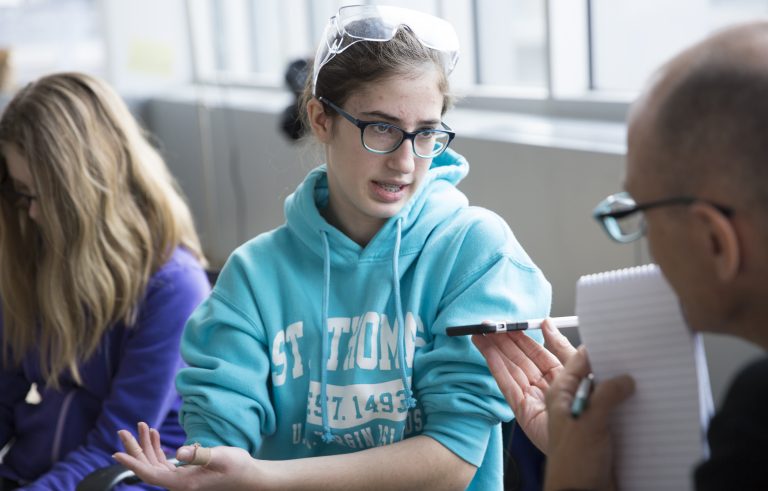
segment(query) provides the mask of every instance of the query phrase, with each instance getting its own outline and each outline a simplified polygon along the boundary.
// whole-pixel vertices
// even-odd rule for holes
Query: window
[[[18,86],[49,72],[67,70],[79,70],[103,76],[105,72],[104,45],[97,0],[1,0],[0,5],[0,47],[11,51],[14,84]]]
[[[592,0],[592,20],[594,65],[593,70],[593,90],[608,92],[636,92],[656,68],[683,48],[714,30],[729,24],[756,18],[768,14],[768,1],[762,0]]]
[[[329,0],[191,0],[189,4],[191,24],[195,46],[196,78],[203,82],[243,84],[281,84],[283,71],[290,61],[300,58],[311,58],[320,36],[329,18],[343,5],[362,2]],[[545,85],[545,42],[544,5],[541,0],[379,0],[366,3],[396,5],[416,9],[446,18],[455,26],[462,46],[462,55],[453,77],[456,87],[472,87],[480,84],[544,89]]]
[[[655,68],[684,47],[724,25],[768,15],[768,0],[336,0],[184,0],[188,16],[176,15],[161,22],[187,24],[195,80],[202,83],[270,87],[282,87],[284,70],[292,60],[312,57],[316,43],[330,16],[342,5],[356,3],[403,5],[443,17],[456,26],[463,52],[452,78],[455,89],[466,95],[466,103],[503,108],[512,101],[523,110],[551,112],[554,106],[585,104],[590,114],[602,114],[595,102],[617,101],[623,116],[625,103],[634,96]],[[0,0],[0,48],[11,48],[17,85],[52,71],[75,69],[106,75],[104,16],[101,6],[114,4],[119,0]]]
[[[627,103],[637,92],[656,67],[679,50],[724,25],[768,13],[768,0],[367,0],[189,0],[197,82],[282,87],[283,72],[291,60],[312,57],[316,43],[329,18],[342,5],[356,3],[400,5],[428,12],[446,19],[454,25],[460,38],[463,53],[451,79],[456,90],[468,96],[463,99],[465,104],[555,114],[583,115],[623,119]]]
[[[476,45],[472,51],[470,59],[475,61],[475,83],[479,85],[506,86],[514,86],[522,88],[537,88],[542,89],[546,87],[546,56],[544,2],[537,0],[516,0],[504,2],[471,2],[475,5],[473,15],[475,21],[474,25]],[[466,42],[467,47],[473,45]]]

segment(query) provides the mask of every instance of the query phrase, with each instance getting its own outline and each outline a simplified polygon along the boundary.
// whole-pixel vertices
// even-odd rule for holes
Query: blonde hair
[[[22,89],[9,103],[0,120],[0,144],[13,145],[28,162],[40,212],[36,223],[31,222],[26,210],[20,210],[7,200],[0,200],[0,298],[3,315],[3,362],[18,365],[29,352],[38,352],[41,372],[49,385],[57,388],[59,376],[68,369],[77,381],[81,380],[77,365],[93,355],[105,331],[120,320],[129,326],[135,322],[150,276],[164,264],[178,245],[185,247],[205,266],[205,260],[190,212],[169,170],[117,93],[103,81],[80,73],[63,73],[46,76]],[[0,156],[0,165],[7,174],[7,164]]]

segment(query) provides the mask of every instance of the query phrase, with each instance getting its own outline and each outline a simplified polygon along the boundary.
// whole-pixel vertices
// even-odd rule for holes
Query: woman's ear
[[[312,131],[316,138],[322,143],[328,143],[332,137],[333,123],[333,118],[326,113],[324,105],[316,98],[312,98],[307,104],[307,112],[309,124]]]
[[[695,217],[704,228],[705,236],[708,242],[705,246],[705,253],[709,254],[714,266],[717,277],[722,281],[728,282],[733,280],[739,272],[742,260],[738,233],[731,220],[719,210],[711,205],[704,203],[696,203],[691,206],[691,210]]]

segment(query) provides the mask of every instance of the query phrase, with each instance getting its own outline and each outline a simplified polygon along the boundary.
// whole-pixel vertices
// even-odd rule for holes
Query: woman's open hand
[[[126,452],[114,453],[114,458],[121,464],[136,473],[144,482],[166,488],[173,491],[180,490],[237,490],[242,489],[257,490],[260,479],[257,463],[244,449],[222,446],[207,448],[196,445],[188,445],[180,447],[177,452],[177,459],[182,463],[178,466],[168,461],[160,445],[160,436],[157,430],[149,428],[146,423],[140,422],[138,426],[138,442],[128,430],[120,430],[119,434]]]

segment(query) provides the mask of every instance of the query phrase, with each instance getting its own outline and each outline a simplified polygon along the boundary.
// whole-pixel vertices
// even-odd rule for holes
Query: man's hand
[[[581,347],[569,360],[553,382],[547,395],[547,412],[549,416],[549,442],[547,451],[546,490],[575,489],[606,490],[616,489],[612,471],[612,445],[609,425],[611,412],[634,392],[634,381],[626,375],[598,382],[588,400],[585,410],[575,419],[571,414],[571,408],[579,383],[590,371],[586,350]]]
[[[486,359],[490,370],[515,415],[517,422],[532,442],[543,452],[547,452],[548,426],[545,397],[551,383],[567,361],[577,351],[569,342],[547,319],[542,325],[545,345],[541,346],[521,331],[505,333],[472,336],[472,340]]]

